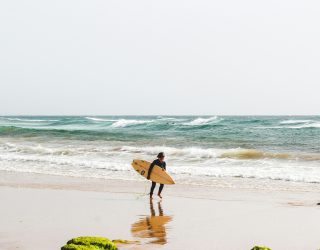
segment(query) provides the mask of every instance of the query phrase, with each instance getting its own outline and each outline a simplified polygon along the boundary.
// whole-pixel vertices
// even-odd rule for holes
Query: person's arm
[[[148,172],[147,180],[148,179],[150,179],[150,177],[153,167],[154,169],[155,163],[157,161],[153,161],[150,166]]]
[[[164,170],[166,170],[166,162],[164,162]]]

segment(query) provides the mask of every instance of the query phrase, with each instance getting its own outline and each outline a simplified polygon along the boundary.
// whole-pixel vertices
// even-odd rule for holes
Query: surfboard
[[[160,167],[156,165],[155,165],[151,172],[150,179],[151,180],[157,183],[164,184],[175,184],[175,183],[172,178],[165,170]],[[147,178],[149,168],[151,164],[150,162],[142,160],[138,160],[134,159],[132,163],[132,166],[136,171],[138,173],[142,176],[146,178]]]

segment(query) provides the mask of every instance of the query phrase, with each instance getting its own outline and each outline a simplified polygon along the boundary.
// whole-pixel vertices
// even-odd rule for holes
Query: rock
[[[256,246],[251,249],[252,250],[271,250],[271,249],[267,247]]]
[[[61,250],[117,250],[116,246],[113,242],[106,238],[102,237],[95,237],[83,236],[85,237],[80,237],[74,238],[68,241],[66,245],[61,248]]]

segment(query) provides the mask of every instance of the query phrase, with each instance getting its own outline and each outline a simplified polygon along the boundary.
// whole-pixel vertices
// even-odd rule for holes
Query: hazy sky
[[[0,1],[0,115],[41,114],[45,115],[112,114],[215,114],[237,115],[248,114],[320,114],[320,1],[273,0],[269,1],[227,0],[223,1],[201,0],[194,1],[186,0],[148,0],[144,1],[134,0],[62,0],[47,1],[39,0]]]

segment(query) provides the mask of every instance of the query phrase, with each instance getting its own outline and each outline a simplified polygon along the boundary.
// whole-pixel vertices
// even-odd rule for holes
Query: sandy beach
[[[26,250],[45,249],[50,250],[58,249],[70,239],[74,237],[86,235],[96,235],[103,236],[113,239],[122,239],[138,241],[140,243],[119,247],[121,249],[250,249],[256,245],[265,245],[276,250],[288,249],[292,250],[311,249],[318,249],[320,245],[318,234],[320,227],[318,219],[320,214],[320,208],[316,206],[318,192],[292,191],[275,191],[209,187],[180,185],[166,186],[163,201],[155,199],[150,203],[147,193],[149,182],[120,181],[83,178],[77,178],[30,174],[20,174],[1,171],[0,194],[1,198],[0,217],[1,222],[0,231],[0,249],[21,249]]]

